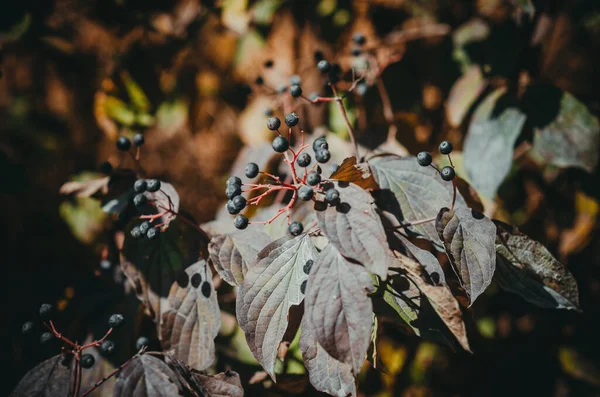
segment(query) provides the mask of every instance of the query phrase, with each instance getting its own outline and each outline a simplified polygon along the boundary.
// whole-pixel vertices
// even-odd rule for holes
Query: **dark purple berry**
[[[138,147],[142,146],[145,142],[144,136],[140,133],[138,133],[134,135],[132,139],[134,145]]]
[[[240,185],[242,184],[242,180],[238,177],[236,176],[232,176],[227,180],[226,185]]]
[[[247,228],[249,222],[247,217],[241,214],[238,214],[235,219],[234,222],[234,226],[238,229],[242,230]]]
[[[326,202],[330,203],[331,204],[335,204],[339,199],[339,192],[338,190],[334,188],[331,188],[326,191],[325,198]]]
[[[454,179],[455,177],[455,169],[450,166],[444,166],[440,172],[441,178],[445,181],[450,181]]]
[[[115,344],[113,341],[109,340],[104,340],[106,341],[103,341],[100,347],[100,348],[104,355],[108,356],[112,356],[115,353],[116,349]]]
[[[320,149],[322,150],[318,150],[315,154],[315,159],[320,163],[325,163],[329,161],[331,156],[329,151],[326,149]]]
[[[120,136],[117,141],[116,144],[118,150],[123,151],[128,151],[131,147],[131,142],[128,138],[124,136]]]
[[[297,236],[301,234],[303,231],[303,225],[299,222],[295,221],[290,224],[288,229],[290,234],[293,236]]]
[[[429,166],[432,162],[432,157],[430,153],[428,152],[423,151],[423,152],[418,153],[417,158],[418,164],[424,167],[425,167]]]
[[[285,138],[281,136],[277,136],[272,142],[272,147],[275,152],[282,153],[288,150],[289,146],[289,141]]]
[[[451,153],[453,149],[453,145],[449,141],[445,140],[447,141],[442,141],[439,146],[439,150],[441,154],[446,155],[450,154]]]
[[[21,330],[22,334],[26,335],[31,333],[34,329],[35,328],[35,324],[31,321],[27,321],[22,325]]]
[[[358,32],[357,32],[353,35],[352,39],[356,44],[360,45],[364,45],[366,42],[366,38],[362,33]]]
[[[88,369],[92,367],[94,365],[95,361],[94,357],[90,354],[85,354],[81,357],[80,362],[82,368]]]
[[[226,189],[225,193],[228,198],[231,199],[234,197],[241,195],[242,191],[241,190],[241,186],[236,184],[231,184],[226,187]]]
[[[147,187],[147,183],[146,181],[142,179],[139,179],[135,181],[133,188],[136,193],[142,193],[146,191]]]
[[[275,117],[270,117],[267,121],[267,126],[269,130],[276,131],[281,126],[281,122],[279,118]]]
[[[304,185],[298,189],[298,197],[302,200],[304,201],[308,201],[312,199],[314,192],[312,188],[308,186]]]
[[[52,319],[55,313],[55,309],[53,305],[46,303],[45,303],[40,306],[39,310],[39,314],[42,321],[47,321]]]
[[[124,319],[123,315],[119,314],[115,314],[111,315],[108,321],[108,324],[110,328],[112,328],[116,329],[121,328],[124,324]]]
[[[136,342],[136,349],[139,350],[144,346],[148,346],[150,342],[148,338],[143,336],[142,336],[138,338]]]
[[[287,114],[285,118],[285,124],[290,127],[296,126],[297,125],[299,121],[299,116],[294,112],[290,112],[292,113]]]
[[[294,97],[296,98],[301,96],[302,94],[302,90],[300,86],[298,85],[291,85],[290,88],[290,94]]]
[[[147,198],[144,194],[140,193],[134,196],[133,202],[135,206],[139,208],[142,207],[147,204]]]
[[[311,158],[310,154],[306,153],[301,153],[298,157],[296,161],[299,166],[302,167],[308,167],[310,164],[312,159]]]
[[[317,67],[320,72],[324,74],[329,72],[331,68],[331,66],[329,62],[323,59],[318,62]]]
[[[250,178],[254,178],[258,175],[259,171],[259,167],[256,163],[250,162],[252,163],[248,163],[245,168],[245,173],[246,177]]]
[[[319,184],[321,180],[321,176],[316,172],[315,171],[311,171],[307,176],[307,184],[311,186],[315,186]]]
[[[153,240],[159,236],[160,231],[156,228],[152,227],[147,231],[146,236],[149,240]]]
[[[236,196],[231,200],[234,206],[238,213],[243,210],[246,206],[247,202],[245,198],[243,196],[239,195],[240,196]]]
[[[161,189],[161,184],[160,180],[156,179],[150,179],[148,180],[147,181],[147,191],[152,192],[156,192]]]

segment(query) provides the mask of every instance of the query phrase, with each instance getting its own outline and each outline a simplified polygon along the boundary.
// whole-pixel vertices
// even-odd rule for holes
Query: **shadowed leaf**
[[[568,309],[580,311],[577,283],[567,268],[563,265],[540,243],[519,232],[515,227],[497,222],[498,230],[498,237],[496,247],[498,255],[498,267],[496,278],[503,289],[515,293],[534,305],[546,308]]]
[[[341,255],[333,244],[328,244],[319,255],[311,270],[306,290],[305,317],[309,317],[304,326],[312,326],[307,332],[314,332],[319,345],[332,357],[344,363],[350,364],[355,374],[359,372],[364,360],[370,342],[372,321],[372,304],[367,292],[372,290],[373,286],[368,272],[361,266],[350,262]]]
[[[161,187],[159,191],[155,192],[150,192],[146,191],[144,194],[147,198],[149,202],[154,202],[155,207],[151,207],[153,211],[143,212],[146,213],[160,213],[167,209],[171,208],[175,212],[179,212],[180,200],[178,193],[171,184],[161,181]],[[162,222],[166,222],[168,225],[174,218],[169,213],[160,218]]]
[[[415,245],[409,240],[401,234],[396,234],[408,252],[417,262],[423,266],[425,275],[430,278],[430,284],[436,285],[441,284],[446,284],[446,281],[443,269],[436,257],[430,252],[420,248]]]
[[[302,283],[308,279],[308,274],[303,270],[308,260],[315,261],[318,253],[307,233],[293,238],[289,236],[283,237],[264,248],[258,255],[258,262],[249,268],[245,278],[239,289],[236,306],[237,318],[241,328],[245,333],[248,344],[254,355],[271,377],[275,378],[275,364],[279,345],[288,327],[288,320],[290,308],[294,305],[299,305],[304,298],[301,288]]]
[[[114,392],[114,397],[152,397],[175,396],[180,395],[181,385],[177,376],[169,366],[157,358],[149,355],[143,355],[135,359],[122,370],[115,385]]]
[[[496,266],[495,243],[496,225],[482,214],[469,208],[462,207],[451,210],[445,207],[441,210],[436,221],[436,225],[440,238],[443,240],[446,252],[455,271],[472,304],[475,300],[487,287],[491,282]]]
[[[59,354],[48,359],[39,364],[28,372],[24,376],[10,395],[10,397],[29,397],[33,396],[40,397],[70,397],[72,394],[71,389],[72,379],[74,375],[72,368],[63,364],[64,355]]]

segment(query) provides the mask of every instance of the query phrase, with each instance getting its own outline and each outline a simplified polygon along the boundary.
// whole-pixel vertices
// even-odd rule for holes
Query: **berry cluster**
[[[418,153],[417,157],[417,161],[420,166],[426,167],[430,166],[434,168],[440,174],[441,178],[445,181],[452,181],[453,187],[453,198],[451,207],[454,208],[456,197],[456,192],[457,188],[455,178],[456,175],[454,167],[450,154],[453,150],[453,146],[451,142],[445,140],[440,143],[438,148],[441,155],[447,155],[451,166],[444,166],[440,171],[436,166],[432,164],[432,157],[430,153],[425,151]]]
[[[133,227],[130,233],[135,239],[145,237],[150,240],[156,239],[161,231],[167,228],[169,220],[177,215],[174,208],[172,201],[169,195],[161,189],[161,182],[157,179],[139,179],[134,182],[133,188],[135,195],[133,198],[133,204],[140,212],[144,213],[150,207],[154,207],[157,213],[149,215],[142,215],[139,219],[146,219],[140,225]],[[165,201],[159,201],[155,194],[162,193],[168,201],[168,208],[163,205]],[[152,225],[153,222],[162,217],[166,217],[162,223],[156,225]]]

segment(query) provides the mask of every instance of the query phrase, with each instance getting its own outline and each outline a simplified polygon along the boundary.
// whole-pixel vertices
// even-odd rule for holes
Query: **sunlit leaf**
[[[357,161],[355,157],[347,157],[339,167],[329,178],[340,181],[352,183],[364,189],[376,189],[378,187],[373,177],[367,163],[357,164]]]
[[[106,96],[104,103],[104,110],[107,115],[112,119],[117,122],[125,126],[130,126],[134,123],[135,119],[135,114],[128,106],[125,102],[118,98],[113,96]]]
[[[448,120],[453,127],[459,127],[464,118],[475,101],[483,91],[487,84],[487,80],[484,79],[479,65],[470,65],[466,71],[453,85],[446,103],[446,112]]]
[[[133,79],[130,74],[126,71],[121,71],[121,78],[124,84],[128,94],[130,100],[134,107],[139,111],[145,112],[149,110],[151,106],[150,102],[146,95],[140,86]]]

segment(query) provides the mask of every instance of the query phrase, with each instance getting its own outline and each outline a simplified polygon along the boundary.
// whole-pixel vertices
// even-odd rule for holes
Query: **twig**
[[[358,162],[360,159],[358,145],[355,136],[354,130],[348,118],[345,108],[343,104],[343,99],[337,95],[337,91],[334,84],[330,84],[335,98],[348,130],[352,143],[354,147],[355,156]]]

